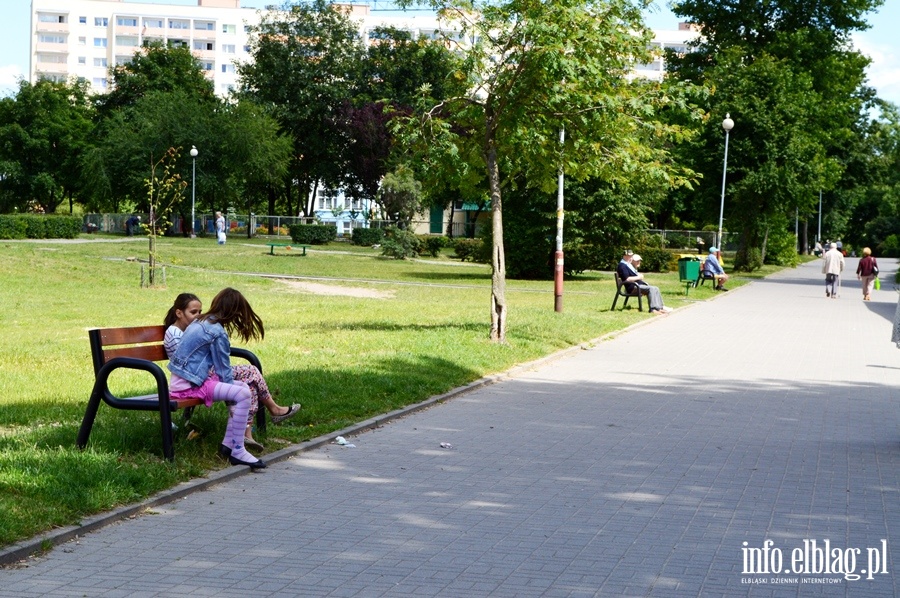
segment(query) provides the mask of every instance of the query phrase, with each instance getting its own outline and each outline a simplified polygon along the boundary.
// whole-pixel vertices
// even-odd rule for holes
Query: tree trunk
[[[767,222],[761,248],[761,265],[765,263],[768,236],[770,228]]]
[[[486,136],[486,161],[488,173],[491,202],[492,218],[492,285],[491,308],[491,325],[490,336],[491,340],[502,343],[506,342],[507,314],[507,308],[505,296],[505,257],[503,243],[502,208],[499,171],[497,160],[496,146],[492,137],[493,131],[489,121]]]
[[[809,255],[808,230],[808,220],[802,220],[800,228],[800,255]]]
[[[148,280],[149,286],[154,286],[156,278],[155,275],[156,264],[155,253],[155,247],[156,235],[152,234],[148,237],[149,241]]]

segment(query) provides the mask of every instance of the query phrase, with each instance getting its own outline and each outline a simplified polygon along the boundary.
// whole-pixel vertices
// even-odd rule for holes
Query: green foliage
[[[445,236],[427,235],[418,235],[419,244],[420,248],[420,252],[427,252],[432,257],[438,257],[442,248],[446,247],[448,244],[448,240]]]
[[[735,257],[734,266],[735,270],[740,271],[752,272],[761,268],[763,265],[762,253],[760,249],[756,247],[741,247],[738,251]]]
[[[690,246],[691,240],[685,235],[675,233],[666,235],[666,243],[667,247],[675,249],[682,249]]]
[[[677,268],[677,259],[672,252],[662,249],[651,247],[641,247],[633,251],[642,257],[641,270],[645,272],[668,272]]]
[[[299,244],[323,245],[335,240],[337,237],[337,228],[332,224],[313,225],[299,224],[292,224],[289,228],[292,241]]]
[[[421,250],[420,241],[417,235],[413,232],[395,227],[391,227],[386,230],[385,238],[382,243],[382,254],[397,259],[417,258]]]
[[[799,255],[797,249],[797,239],[792,231],[783,230],[779,230],[770,234],[767,240],[764,264],[772,264],[780,266],[796,266],[799,262]],[[849,247],[845,244],[845,248],[849,250]]]
[[[0,239],[22,239],[27,238],[36,239],[75,238],[82,230],[82,219],[77,216],[50,216],[21,214],[23,215],[0,215]]]
[[[351,243],[360,246],[371,246],[379,244],[383,241],[385,234],[383,229],[377,228],[353,228],[351,235]]]
[[[886,237],[884,241],[877,246],[877,252],[884,257],[900,257],[900,235],[892,234]]]
[[[407,228],[415,214],[422,209],[422,184],[416,180],[412,169],[405,166],[399,166],[394,172],[386,174],[382,180],[377,196],[378,202],[382,209],[385,219],[396,221],[403,228]]]
[[[483,254],[485,245],[482,239],[457,238],[452,241],[452,245],[456,257],[463,261],[480,261],[479,257]]]

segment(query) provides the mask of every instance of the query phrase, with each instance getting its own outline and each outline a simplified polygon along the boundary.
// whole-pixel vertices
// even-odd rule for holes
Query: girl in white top
[[[251,406],[245,431],[244,444],[248,448],[261,450],[265,448],[252,437],[252,426],[261,401],[272,417],[273,423],[279,423],[297,414],[302,406],[298,403],[288,407],[278,405],[272,397],[260,371],[254,365],[234,365],[232,368],[234,379],[247,383],[251,391]],[[184,331],[202,312],[202,304],[199,298],[191,293],[180,293],[164,318],[164,323],[167,327],[164,337],[164,347],[169,358],[173,355],[180,341]]]

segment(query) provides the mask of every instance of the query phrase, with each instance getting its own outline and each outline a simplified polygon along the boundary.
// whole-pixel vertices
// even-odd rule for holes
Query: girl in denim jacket
[[[264,328],[261,320],[241,293],[230,287],[219,292],[213,299],[208,311],[198,317],[187,327],[167,367],[171,372],[170,395],[174,398],[200,398],[208,407],[215,401],[223,401],[231,405],[225,436],[219,450],[233,465],[246,465],[254,469],[264,469],[266,464],[249,453],[244,446],[244,432],[251,404],[251,391],[246,383],[234,379],[230,362],[230,344],[228,332],[235,334],[245,341],[264,338]]]

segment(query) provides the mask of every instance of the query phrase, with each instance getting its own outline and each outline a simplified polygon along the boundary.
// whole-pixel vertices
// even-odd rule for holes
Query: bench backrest
[[[94,370],[96,375],[104,364],[111,359],[117,357],[128,357],[153,361],[163,361],[168,359],[163,344],[166,326],[161,325],[135,327],[92,329],[89,332]]]

